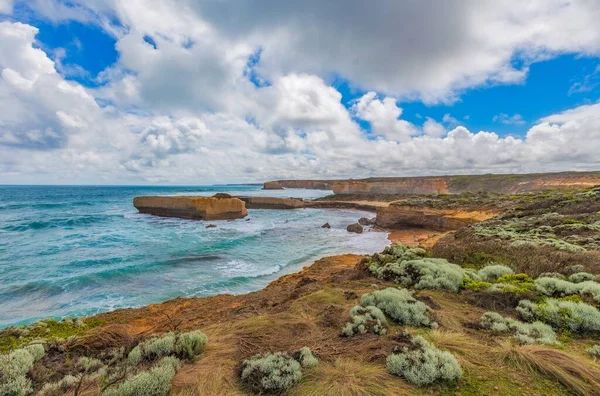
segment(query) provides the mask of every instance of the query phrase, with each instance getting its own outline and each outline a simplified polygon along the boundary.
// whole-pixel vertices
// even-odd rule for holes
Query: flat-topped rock
[[[134,198],[133,203],[140,213],[150,214],[165,217],[174,217],[187,219],[210,220],[215,220],[236,219],[245,217],[248,213],[244,202],[237,198],[221,196],[208,197],[190,196],[141,196]]]
[[[305,207],[305,202],[303,199],[295,198],[287,198],[269,197],[255,196],[251,197],[243,196],[237,197],[245,202],[248,209],[296,209]]]

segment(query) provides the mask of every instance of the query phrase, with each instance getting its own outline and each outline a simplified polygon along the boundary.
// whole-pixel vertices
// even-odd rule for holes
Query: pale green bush
[[[44,346],[37,344],[18,349],[8,354],[0,355],[0,395],[21,396],[28,395],[32,390],[31,382],[26,376],[33,366],[35,362],[41,359],[45,353]]]
[[[205,334],[200,331],[190,331],[192,332],[183,333],[178,336],[175,346],[175,353],[181,358],[187,359],[191,361],[195,360],[196,357],[202,353],[208,341],[208,339]]]
[[[127,379],[115,388],[110,388],[103,392],[103,396],[165,396],[169,395],[171,387],[171,382],[180,366],[179,360],[174,357],[164,357],[149,371],[142,372]]]
[[[444,259],[426,258],[420,258],[422,259],[401,261],[390,263],[380,267],[372,268],[372,272],[379,278],[399,283],[407,287],[413,287],[416,289],[440,289],[458,292],[466,275],[465,269]]]
[[[286,353],[272,353],[274,354],[256,355],[250,359],[243,362],[242,366],[241,379],[242,383],[255,393],[259,394],[266,393],[275,393],[284,391],[290,388],[298,382],[302,377],[302,368],[300,363]]]
[[[487,312],[482,315],[479,323],[482,328],[489,330],[495,333],[512,333],[514,338],[523,344],[530,344],[537,343],[552,344],[557,343],[556,338],[556,334],[550,326],[538,321],[531,323],[525,323],[509,318],[505,318],[501,315],[495,312]]]
[[[374,306],[368,306],[364,307],[360,306],[355,306],[350,311],[350,322],[346,323],[341,333],[345,336],[352,336],[358,334],[364,334],[368,332],[371,332],[375,334],[384,335],[387,331],[388,324],[384,313],[378,308]]]
[[[388,356],[386,362],[387,370],[392,374],[403,377],[410,383],[414,385],[421,386],[428,385],[437,382],[458,380],[462,375],[462,370],[459,364],[453,355],[449,352],[440,350],[420,336],[417,336],[411,339],[412,344],[410,349],[405,347],[401,353],[395,353]]]
[[[539,275],[538,278],[554,278],[564,280],[567,278],[566,276],[560,273],[554,272],[546,272]]]
[[[514,271],[510,268],[506,266],[497,264],[495,265],[490,265],[486,266],[478,271],[478,276],[481,281],[494,282],[498,280],[501,276],[509,274],[514,274]]]
[[[295,353],[295,358],[300,364],[304,368],[308,369],[313,368],[317,366],[319,362],[312,352],[309,348],[305,346]]]
[[[369,294],[364,294],[359,302],[362,307],[375,306],[398,323],[411,326],[423,326],[437,328],[437,323],[430,318],[431,314],[431,309],[424,303],[415,299],[409,291],[405,289],[387,288],[388,289],[379,290]]]
[[[585,351],[588,353],[594,360],[596,360],[600,359],[600,345],[595,345]]]
[[[576,283],[580,283],[586,281],[594,281],[595,279],[594,275],[586,272],[579,272],[569,276],[568,279],[571,282]]]
[[[522,300],[516,309],[520,317],[528,321],[538,320],[551,326],[556,329],[567,330],[574,333],[585,333],[598,334],[600,331],[600,311],[593,306],[582,302],[578,302],[554,299],[546,299],[544,302],[536,303],[529,300]]]
[[[151,360],[166,356],[177,355],[178,357],[192,361],[203,351],[208,341],[207,337],[200,331],[193,331],[185,333],[177,334],[172,332],[164,334],[161,336],[152,338],[139,344],[128,353],[128,361],[131,365],[136,366],[144,360]]]
[[[592,280],[586,280],[579,283],[573,283],[571,281],[553,278],[538,278],[535,282],[535,289],[548,296],[564,296],[576,294],[582,295],[588,295],[592,296],[594,300],[600,302],[600,284]]]

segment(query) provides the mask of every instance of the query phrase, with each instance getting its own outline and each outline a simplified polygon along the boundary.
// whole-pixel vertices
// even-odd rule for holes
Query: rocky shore
[[[225,194],[218,194],[212,197],[184,196],[145,196],[135,197],[132,204],[142,213],[165,217],[174,217],[187,219],[208,220],[217,220],[236,219],[245,217],[248,213],[243,201]]]

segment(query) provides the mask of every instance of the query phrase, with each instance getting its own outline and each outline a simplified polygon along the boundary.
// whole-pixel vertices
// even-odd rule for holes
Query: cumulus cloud
[[[91,89],[66,79],[59,55],[54,63],[35,43],[36,28],[23,23],[0,22],[0,172],[3,182],[103,182],[195,183],[254,181],[277,178],[354,177],[381,175],[411,175],[444,173],[511,172],[597,168],[600,143],[600,104],[582,106],[540,119],[522,138],[503,137],[491,131],[469,131],[450,113],[439,120],[424,116],[418,125],[406,119],[401,103],[406,99],[435,103],[455,101],[463,90],[484,85],[523,82],[532,63],[564,53],[595,55],[600,52],[599,6],[595,1],[491,2],[464,0],[453,2],[389,2],[380,8],[359,1],[285,2],[271,0],[210,2],[155,0],[150,1],[100,0],[78,1],[35,0],[29,3],[38,13],[58,23],[66,18],[99,25],[117,39],[118,61],[99,75],[103,86]],[[348,106],[330,82],[338,75],[367,92]],[[499,114],[494,121],[517,125],[525,123],[519,115]],[[364,121],[370,125],[370,132],[360,128]],[[251,82],[250,74],[262,84]]]
[[[499,122],[503,124],[510,125],[521,125],[525,124],[525,120],[523,118],[520,114],[515,114],[511,116],[505,113],[501,113],[499,114],[494,116],[492,119],[493,122]]]

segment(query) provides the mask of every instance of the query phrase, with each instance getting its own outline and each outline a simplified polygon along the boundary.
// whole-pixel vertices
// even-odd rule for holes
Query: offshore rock
[[[217,220],[236,219],[245,217],[248,213],[244,202],[240,199],[228,197],[171,196],[142,196],[140,197],[135,197],[133,203],[140,213],[150,214],[165,217],[174,217],[187,219],[210,220]]]
[[[353,223],[355,224],[352,224],[347,227],[347,231],[356,233],[360,233],[359,234],[363,232],[363,228],[360,224],[356,223]]]

